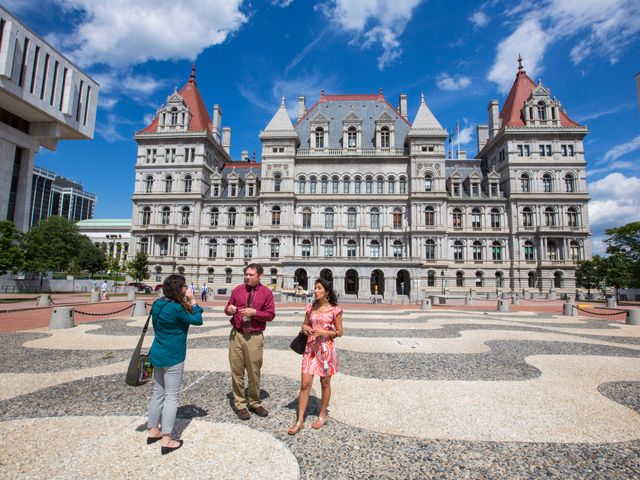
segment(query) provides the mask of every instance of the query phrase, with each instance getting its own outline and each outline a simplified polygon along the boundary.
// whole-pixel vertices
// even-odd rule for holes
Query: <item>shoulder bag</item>
[[[152,313],[150,312],[143,328],[142,333],[136,347],[133,352],[126,374],[125,381],[128,386],[140,386],[149,382],[153,375],[153,366],[149,357],[149,353],[141,353],[144,338],[148,328],[149,323],[152,317]],[[159,315],[166,304],[165,304],[157,315]]]

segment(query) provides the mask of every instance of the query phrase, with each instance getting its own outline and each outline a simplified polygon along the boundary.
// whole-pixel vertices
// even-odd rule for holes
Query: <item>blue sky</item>
[[[196,63],[197,82],[209,110],[216,102],[223,108],[223,125],[232,127],[232,157],[238,158],[242,149],[260,154],[258,135],[278,108],[281,95],[293,115],[298,94],[306,95],[308,107],[316,101],[322,89],[329,93],[377,93],[380,87],[394,106],[400,93],[408,94],[410,119],[416,113],[421,92],[443,127],[453,130],[459,120],[462,148],[476,155],[475,125],[487,122],[486,106],[492,98],[499,99],[501,108],[516,73],[518,52],[523,56],[525,69],[534,80],[540,79],[562,103],[570,117],[590,127],[585,146],[591,197],[590,212],[595,252],[601,252],[602,230],[640,219],[640,117],[634,77],[640,70],[640,2],[636,0],[449,1],[441,0],[271,0],[250,2],[239,0],[37,0],[4,1],[4,6],[73,60],[102,85],[94,141],[61,141],[56,152],[42,151],[36,158],[36,164],[81,182],[87,190],[98,195],[96,218],[130,218],[136,148],[133,133],[147,125],[171,92],[189,78],[191,61]]]

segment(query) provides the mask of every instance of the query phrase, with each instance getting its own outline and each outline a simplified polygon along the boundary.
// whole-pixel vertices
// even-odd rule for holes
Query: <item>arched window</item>
[[[395,192],[395,177],[391,176],[388,180],[388,193],[390,194],[394,194]]]
[[[538,116],[539,120],[543,121],[547,119],[546,109],[546,105],[543,101],[539,101],[537,106]]]
[[[563,273],[558,271],[554,273],[554,288],[563,288]]]
[[[328,179],[326,176],[322,176],[324,177],[321,177],[321,193],[326,194],[328,190]]]
[[[395,208],[393,211],[393,228],[396,229],[402,229],[403,224],[402,217],[402,212],[400,208]]]
[[[303,176],[302,178],[301,176],[298,182],[298,190],[299,194],[304,194],[305,192],[306,182],[306,178]]]
[[[579,226],[579,221],[578,212],[576,208],[574,207],[569,207],[567,210],[567,223],[569,227],[575,228]]]
[[[570,257],[574,262],[582,260],[582,249],[579,241],[573,240],[570,243]]]
[[[425,259],[430,260],[434,260],[435,258],[435,248],[436,246],[434,241],[432,240],[427,240],[425,243]]]
[[[456,274],[456,287],[463,287],[464,285],[464,272],[462,271],[457,271]]]
[[[169,176],[166,176],[164,181],[165,183],[165,193],[171,193],[172,189],[172,187],[173,179],[171,175],[167,175]]]
[[[324,129],[321,127],[317,127],[315,130],[315,148],[324,148]]]
[[[184,178],[184,192],[189,193],[192,191],[192,185],[193,181],[191,175],[186,175]]]
[[[275,226],[280,225],[281,223],[281,208],[278,206],[273,206],[271,212],[271,224]]]
[[[305,229],[310,229],[311,227],[311,216],[312,214],[310,209],[309,208],[305,208],[302,212],[302,227]]]
[[[534,226],[533,215],[532,209],[529,207],[524,207],[522,211],[522,216],[523,226],[526,227],[532,227]]]
[[[254,221],[255,213],[254,208],[250,207],[246,209],[245,214],[245,226],[248,227],[253,227],[254,225]]]
[[[151,217],[151,208],[147,206],[142,209],[142,225],[147,227],[150,223]]]
[[[347,194],[350,193],[350,177],[346,176],[343,180],[343,193]]]
[[[170,207],[166,206],[162,208],[161,213],[161,224],[164,225],[168,225],[170,222]]]
[[[226,242],[226,248],[225,255],[227,259],[231,259],[234,258],[235,252],[235,241],[232,239],[228,239]]]
[[[281,190],[281,185],[282,179],[281,174],[277,173],[275,174],[274,175],[274,191],[276,192],[280,192]]]
[[[556,221],[556,213],[554,208],[550,207],[546,207],[544,211],[545,223],[546,226],[555,226],[557,222]]]
[[[452,220],[453,228],[462,228],[462,213],[461,209],[457,208],[454,208],[452,212]]]
[[[543,191],[546,192],[552,192],[553,190],[553,178],[551,174],[547,173],[545,173],[542,178],[543,184]]]
[[[280,242],[277,238],[273,238],[270,243],[270,257],[273,258],[279,258]]]
[[[435,212],[434,207],[430,206],[426,206],[428,207],[425,207],[425,225],[428,226],[433,226],[435,223]]]
[[[433,178],[431,174],[429,173],[428,172],[425,176],[425,191],[427,192],[431,192],[433,188]]]
[[[457,261],[463,261],[464,258],[463,245],[462,241],[456,240],[453,245],[454,260]]]
[[[483,287],[483,272],[481,271],[477,271],[475,275],[475,285],[478,289],[479,288]]]
[[[359,194],[361,193],[361,185],[362,181],[360,177],[358,176],[356,176],[354,182],[354,193]]]
[[[357,251],[357,245],[356,241],[350,239],[347,243],[347,257],[356,257]]]
[[[332,193],[339,193],[339,180],[338,176],[333,176],[332,179]]]
[[[181,225],[186,226],[190,225],[190,217],[191,211],[189,207],[186,206],[182,208],[181,213]]]
[[[308,240],[303,240],[301,246],[301,250],[303,258],[304,257],[310,257],[311,249],[311,242]]]
[[[355,229],[357,225],[357,212],[356,208],[353,207],[349,207],[347,211],[348,228],[351,229]]]
[[[483,246],[481,241],[475,240],[472,245],[473,260],[477,262],[481,262],[483,259]]]
[[[378,208],[372,208],[370,211],[370,225],[371,229],[379,229],[380,227],[380,212]]]
[[[333,208],[326,208],[324,212],[324,218],[325,228],[328,229],[333,229],[334,227],[334,212]]]
[[[152,193],[153,189],[153,182],[154,184],[153,176],[149,175],[145,177],[145,193]]]
[[[138,251],[143,252],[146,254],[148,253],[148,249],[149,243],[148,239],[145,237],[141,237],[138,242]]]
[[[525,261],[534,261],[535,259],[535,249],[533,244],[532,241],[528,240],[524,242],[524,255]]]
[[[333,257],[334,255],[334,246],[333,241],[329,240],[325,240],[324,245],[324,256],[327,257]]]
[[[566,192],[567,192],[571,193],[576,191],[575,178],[572,174],[568,173],[570,174],[566,174],[564,178],[565,182]]]
[[[372,240],[370,243],[370,256],[373,257],[379,257],[380,255],[380,243],[376,240]]]
[[[311,176],[313,177],[310,177],[310,192],[311,194],[315,194],[316,192],[317,183],[317,179],[315,176]]]
[[[181,258],[187,257],[189,244],[188,239],[184,238],[181,238],[178,243],[179,243],[179,257],[183,257]]]
[[[521,184],[521,189],[523,193],[529,193],[531,189],[531,184],[530,175],[526,173],[523,173],[520,178]]]
[[[405,194],[407,193],[406,190],[407,181],[405,177],[400,177],[399,182],[399,193],[401,194]]]
[[[236,208],[230,208],[228,211],[228,226],[233,227],[236,225],[236,220],[237,212]]]
[[[217,254],[217,250],[218,244],[217,240],[213,238],[209,240],[208,245],[208,258],[216,258]]]
[[[372,185],[373,181],[372,177],[368,176],[365,179],[365,193],[370,194],[372,193]]]
[[[164,237],[160,239],[159,246],[159,255],[162,256],[167,256],[168,254],[168,237]]]
[[[547,246],[548,258],[553,261],[558,260],[558,247],[555,241],[551,240],[547,241]]]
[[[219,224],[219,209],[216,207],[210,209],[210,226],[218,226]]]
[[[378,176],[377,179],[377,193],[380,194],[384,193],[384,179],[382,176]]]
[[[228,283],[232,283],[232,269],[230,268],[226,268],[225,271],[225,282]]]
[[[535,288],[536,286],[536,273],[532,271],[528,273],[528,287],[531,288]]]
[[[478,208],[473,208],[471,212],[472,226],[473,229],[481,229],[482,225],[482,213],[480,209]]]
[[[497,208],[492,208],[490,212],[491,226],[492,228],[497,229],[501,228],[501,213],[499,209]]]
[[[381,128],[380,132],[381,148],[390,148],[390,132],[389,128],[385,126]]]
[[[350,126],[347,130],[347,142],[348,148],[356,148],[357,146],[357,132],[356,127],[352,126]]]
[[[252,240],[248,239],[247,238],[244,242],[243,249],[243,258],[246,259],[251,259],[253,255],[253,244]]]
[[[495,273],[495,284],[496,288],[502,288],[503,286],[503,273],[498,271],[498,272]]]
[[[178,114],[177,107],[176,109],[175,107],[171,109],[170,118],[171,126],[176,126],[177,124],[178,118]]]
[[[401,258],[403,255],[403,245],[401,241],[397,240],[393,242],[393,256],[396,258]]]
[[[495,262],[502,262],[503,260],[503,247],[502,243],[498,241],[494,241],[493,243],[492,241],[492,260]]]

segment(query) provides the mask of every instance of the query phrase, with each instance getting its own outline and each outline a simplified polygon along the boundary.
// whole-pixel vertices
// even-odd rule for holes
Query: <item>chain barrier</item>
[[[123,312],[133,307],[135,305],[133,304],[130,305],[120,310],[114,312],[104,313],[96,313],[84,312],[74,309],[73,310],[74,313],[80,314],[88,316],[107,316],[112,315]]]
[[[618,313],[626,313],[627,311],[628,310],[616,309],[610,307],[606,307],[596,306],[593,308],[600,309],[606,309],[610,311],[614,311],[614,310]]]
[[[590,314],[601,316],[613,316],[618,315],[622,313],[626,313],[628,311],[624,310],[618,310],[612,313],[602,313],[590,311],[579,307],[575,305],[572,307],[579,311]]]
[[[561,299],[546,300],[538,299],[528,299],[522,298],[521,300],[530,302],[539,303],[546,303],[555,302],[561,300]]]

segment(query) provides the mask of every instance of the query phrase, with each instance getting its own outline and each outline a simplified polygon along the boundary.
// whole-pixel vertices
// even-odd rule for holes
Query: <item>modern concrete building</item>
[[[88,139],[93,138],[99,85],[61,54],[2,7],[0,7],[0,220],[12,220],[20,230],[28,230],[30,223],[31,192],[34,158],[41,146],[55,151],[58,140],[71,139]]]
[[[148,252],[152,268],[158,275],[181,272],[192,281],[224,286],[242,281],[242,267],[253,260],[266,265],[265,280],[283,287],[312,287],[312,280],[320,276],[330,279],[342,297],[382,296],[420,298],[427,293],[536,289],[574,290],[576,261],[591,257],[583,140],[588,129],[571,120],[547,87],[533,82],[520,64],[511,90],[501,110],[497,101],[490,101],[488,125],[478,126],[478,158],[447,158],[445,145],[448,135],[422,98],[415,118],[408,119],[406,95],[401,95],[395,108],[382,95],[324,95],[308,109],[305,97],[299,97],[296,124],[290,119],[283,101],[272,119],[259,136],[263,144],[260,164],[243,152],[239,161],[230,158],[230,129],[221,127],[222,110],[215,104],[212,121],[196,86],[195,72],[183,88],[171,94],[150,125],[135,135],[138,145],[132,219],[132,254],[141,249]]]
[[[92,219],[94,215],[96,196],[84,190],[81,184],[65,178],[43,168],[33,167],[31,198],[31,207],[29,221],[29,228],[43,219],[53,216],[60,216],[68,219],[73,222],[77,222],[81,220]]]

